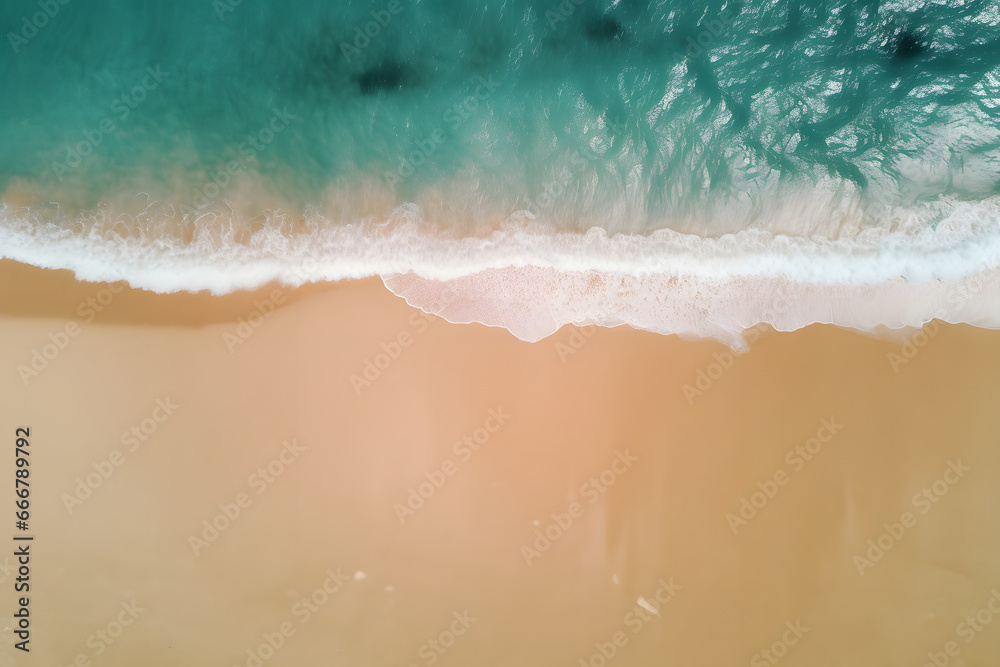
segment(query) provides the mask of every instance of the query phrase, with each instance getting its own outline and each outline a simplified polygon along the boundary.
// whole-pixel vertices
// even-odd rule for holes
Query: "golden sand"
[[[4,618],[0,665],[420,665],[810,665],[993,665],[1000,652],[1000,447],[1000,412],[995,407],[1000,375],[1000,333],[935,323],[901,346],[823,325],[787,334],[753,332],[750,351],[736,356],[721,345],[625,329],[565,329],[535,345],[480,325],[453,325],[414,310],[374,280],[212,297],[204,294],[155,295],[118,286],[78,283],[66,272],[48,271],[0,261],[0,402],[9,451],[0,464],[8,506],[0,604]],[[30,530],[15,529],[15,433],[30,426]],[[16,593],[15,535],[30,535],[30,593]],[[20,595],[29,597],[30,654],[14,649]]]

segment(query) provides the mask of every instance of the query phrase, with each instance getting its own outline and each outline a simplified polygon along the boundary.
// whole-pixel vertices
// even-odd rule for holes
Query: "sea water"
[[[450,320],[504,326],[526,341],[541,338],[568,322],[634,326],[653,331],[715,337],[740,347],[742,330],[763,320],[782,330],[825,321],[870,331],[919,325],[933,318],[1000,327],[1000,10],[995,2],[854,2],[506,1],[473,3],[415,0],[359,2],[187,0],[169,3],[120,3],[101,0],[16,0],[0,6],[2,103],[0,107],[0,255],[41,266],[72,269],[82,280],[122,280],[155,291],[247,289],[275,280],[289,284],[380,275],[393,292]]]

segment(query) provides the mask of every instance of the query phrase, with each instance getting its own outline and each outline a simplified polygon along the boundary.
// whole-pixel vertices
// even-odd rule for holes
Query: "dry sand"
[[[565,329],[537,344],[522,343],[503,330],[449,323],[413,310],[375,280],[225,296],[163,295],[77,282],[67,272],[47,271],[0,261],[0,413],[10,452],[0,460],[7,517],[0,606],[4,616],[0,665],[442,665],[924,665],[993,665],[1000,652],[1000,451],[999,446],[1000,333],[950,325],[931,326],[909,349],[828,326],[761,336],[740,357],[709,341],[687,341],[626,329]],[[30,536],[30,654],[14,649],[17,569],[14,534]],[[15,428],[30,426],[30,527],[14,529]]]

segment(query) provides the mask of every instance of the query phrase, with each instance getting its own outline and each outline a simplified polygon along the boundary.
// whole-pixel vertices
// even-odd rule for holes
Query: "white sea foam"
[[[258,287],[272,280],[287,284],[381,276],[386,286],[410,304],[454,322],[474,322],[504,327],[523,340],[539,340],[568,323],[630,326],[656,332],[716,338],[739,348],[743,330],[762,321],[786,331],[820,321],[867,331],[917,326],[933,318],[1000,328],[1000,197],[980,202],[948,202],[887,216],[887,222],[845,238],[801,237],[752,228],[714,238],[662,229],[646,235],[608,233],[597,227],[584,234],[563,232],[533,221],[527,211],[511,216],[499,229],[479,237],[447,237],[427,222],[415,205],[399,207],[384,223],[333,224],[314,215],[294,225],[275,212],[252,224],[218,215],[192,226],[186,236],[145,210],[142,219],[119,214],[64,221],[41,209],[4,207],[0,214],[0,256],[43,267],[69,269],[86,282],[125,280],[135,287],[161,292],[208,290],[216,294]]]

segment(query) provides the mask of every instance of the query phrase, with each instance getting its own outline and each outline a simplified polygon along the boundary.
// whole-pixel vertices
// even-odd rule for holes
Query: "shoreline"
[[[380,276],[390,291],[415,306],[456,323],[478,323],[505,328],[523,341],[539,341],[567,324],[613,326],[624,324],[646,331],[718,340],[735,349],[745,349],[743,331],[763,321],[780,331],[796,330],[814,323],[827,323],[898,339],[933,319],[1000,329],[1000,237],[985,222],[956,217],[933,227],[904,226],[898,229],[869,229],[848,240],[789,237],[751,228],[713,240],[662,229],[647,236],[613,235],[597,227],[582,235],[523,220],[479,236],[439,237],[415,209],[399,210],[393,223],[324,227],[315,221],[287,220],[276,213],[232,227],[222,218],[204,226],[170,228],[163,238],[144,239],[143,227],[133,228],[108,212],[76,232],[6,220],[0,226],[5,255],[34,265],[70,268],[81,279],[95,282],[125,279],[133,286],[161,293],[209,291],[215,294],[258,289],[275,282],[288,286]],[[442,293],[455,293],[457,299],[443,300]]]

